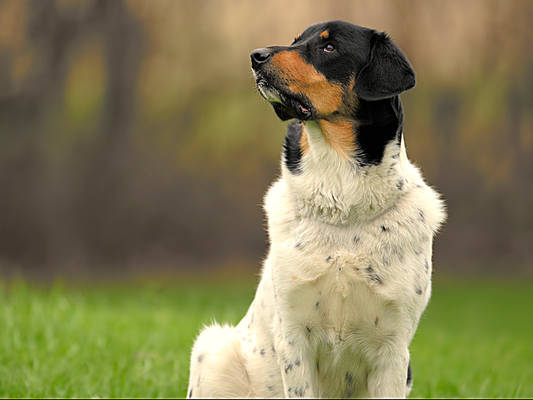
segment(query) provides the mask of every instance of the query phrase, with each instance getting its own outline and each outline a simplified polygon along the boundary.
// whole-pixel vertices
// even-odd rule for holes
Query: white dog
[[[271,102],[280,119],[297,118],[289,125],[281,165],[281,177],[273,184],[265,198],[270,247],[256,295],[246,315],[236,327],[214,325],[204,329],[196,340],[192,353],[188,397],[406,397],[411,387],[409,347],[420,317],[430,298],[433,236],[445,218],[444,206],[437,193],[425,184],[420,173],[407,158],[402,132],[402,109],[398,94],[414,86],[414,73],[402,53],[385,34],[339,21],[312,25],[288,47],[271,47],[251,52],[252,66],[260,93]]]

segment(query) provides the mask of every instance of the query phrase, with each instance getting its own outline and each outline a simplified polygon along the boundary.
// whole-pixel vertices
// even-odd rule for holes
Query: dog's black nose
[[[251,56],[252,67],[256,67],[261,64],[266,62],[272,55],[271,51],[269,49],[265,48],[259,48],[261,49],[256,49],[252,51],[250,56]]]

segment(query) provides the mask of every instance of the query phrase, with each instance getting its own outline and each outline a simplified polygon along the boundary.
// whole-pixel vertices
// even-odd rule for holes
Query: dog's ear
[[[411,88],[415,86],[415,76],[414,71],[405,57],[400,50],[384,32],[375,32],[371,38],[371,48],[368,62],[363,67],[358,74],[355,81],[355,89],[358,96],[365,100],[373,101],[391,97]]]

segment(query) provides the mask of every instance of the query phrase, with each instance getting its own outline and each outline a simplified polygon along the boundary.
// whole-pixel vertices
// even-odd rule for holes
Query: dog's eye
[[[322,49],[326,52],[333,52],[335,50],[335,46],[330,43],[329,43]]]

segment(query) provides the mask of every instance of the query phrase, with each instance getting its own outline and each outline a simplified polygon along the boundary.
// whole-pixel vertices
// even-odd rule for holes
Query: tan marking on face
[[[307,154],[309,149],[309,142],[307,136],[305,125],[302,126],[302,131],[299,143],[302,154],[303,155]]]
[[[329,37],[329,33],[328,30],[326,30],[322,32],[319,36],[324,39],[327,39]]]
[[[340,154],[343,158],[348,159],[354,156],[356,150],[355,141],[354,121],[343,119],[333,121],[323,120],[318,121],[320,127],[328,144]]]
[[[273,55],[272,63],[280,75],[287,83],[289,90],[297,94],[301,94],[307,97],[311,102],[319,115],[327,115],[339,109],[342,103],[343,88],[340,84],[330,83],[323,74],[317,71],[312,65],[307,63],[296,51],[282,51]]]

